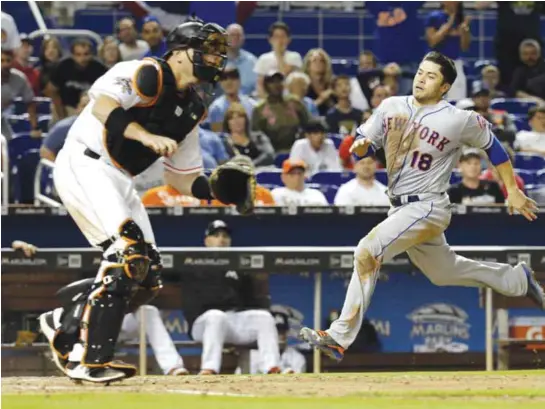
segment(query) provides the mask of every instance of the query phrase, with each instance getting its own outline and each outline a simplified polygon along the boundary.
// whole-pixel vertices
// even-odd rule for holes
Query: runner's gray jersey
[[[371,140],[375,149],[384,148],[387,163],[388,189],[390,196],[427,193],[440,193],[448,190],[451,173],[459,158],[464,145],[486,150],[493,144],[493,135],[488,122],[480,115],[472,111],[459,110],[444,100],[435,105],[419,107],[412,96],[396,97],[385,99],[367,121],[358,128],[358,133]]]

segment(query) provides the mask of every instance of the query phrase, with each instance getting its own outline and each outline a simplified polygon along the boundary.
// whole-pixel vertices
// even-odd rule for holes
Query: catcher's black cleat
[[[525,263],[520,263],[526,275],[528,286],[526,296],[532,300],[539,308],[545,310],[545,293],[543,289],[539,283],[536,279],[534,273]]]
[[[108,384],[115,381],[119,381],[127,377],[124,372],[118,369],[107,367],[108,366],[92,368],[76,363],[69,362],[66,368],[66,375],[75,381],[86,381],[94,383],[99,383]]]

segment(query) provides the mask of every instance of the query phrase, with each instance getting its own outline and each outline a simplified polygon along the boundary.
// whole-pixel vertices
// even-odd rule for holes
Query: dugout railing
[[[343,272],[352,271],[354,247],[243,247],[218,249],[187,247],[185,248],[161,248],[166,273],[183,270],[214,271],[238,270],[258,273],[262,272],[291,274],[305,272],[312,272],[314,279],[314,293],[313,326],[320,330],[322,323],[321,311],[322,301],[322,274],[332,272]],[[88,248],[43,248],[34,257],[34,261],[30,261],[11,249],[2,249],[2,266],[3,274],[21,271],[34,271],[53,268],[60,272],[72,273],[74,279],[82,278],[82,273],[86,271],[87,276],[96,269],[101,259],[99,250]],[[471,259],[501,262],[515,264],[521,261],[526,261],[541,275],[537,276],[544,282],[545,264],[545,246],[537,247],[503,246],[453,246],[453,250]],[[499,309],[494,308],[495,296],[492,290],[486,289],[482,298],[485,310],[486,370],[493,371],[495,344],[499,345],[500,359],[506,348],[515,343],[524,343],[524,340],[515,340],[507,337],[505,332],[507,303],[503,302]],[[415,271],[406,254],[401,254],[382,265],[381,270],[399,272]],[[145,327],[145,321],[140,319],[140,361],[141,374],[145,374],[147,363]],[[315,374],[321,372],[320,355],[316,350],[313,357]],[[545,340],[527,340],[526,344],[545,344]],[[526,300],[512,298],[518,300],[528,307],[532,305]],[[499,367],[505,368],[506,363],[504,358]]]

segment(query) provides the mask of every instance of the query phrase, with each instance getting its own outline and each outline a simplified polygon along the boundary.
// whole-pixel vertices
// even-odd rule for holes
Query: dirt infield
[[[58,377],[15,377],[2,379],[2,394],[24,395],[29,394],[108,393],[189,394],[217,396],[256,396],[273,397],[284,396],[317,397],[368,396],[402,396],[487,397],[522,397],[545,401],[545,371],[525,372],[514,372],[492,373],[421,373],[290,375],[246,376],[229,375],[225,376],[138,377],[108,386],[88,384],[77,385],[66,378]]]

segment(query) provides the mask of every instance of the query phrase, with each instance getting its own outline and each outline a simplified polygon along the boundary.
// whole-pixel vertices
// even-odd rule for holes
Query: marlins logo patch
[[[123,93],[130,94],[132,93],[132,88],[131,81],[129,78],[117,77],[114,80],[114,84],[120,86]]]

